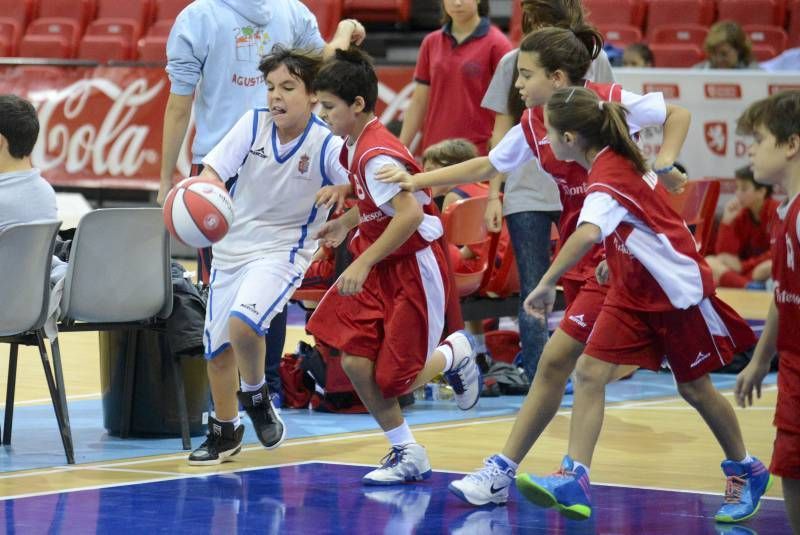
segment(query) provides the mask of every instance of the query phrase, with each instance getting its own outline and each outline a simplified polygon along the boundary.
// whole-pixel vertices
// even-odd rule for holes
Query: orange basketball
[[[164,221],[169,233],[186,245],[197,248],[207,247],[223,238],[227,233],[233,221],[233,209],[232,200],[221,182],[212,179],[193,177],[183,180],[174,186],[167,195],[163,208]]]

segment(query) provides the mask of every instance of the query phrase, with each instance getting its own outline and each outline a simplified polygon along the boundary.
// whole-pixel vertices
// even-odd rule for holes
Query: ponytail
[[[603,101],[591,90],[580,87],[558,89],[551,97],[546,106],[549,122],[552,128],[561,133],[569,131],[574,132],[583,140],[585,150],[593,149],[598,151],[607,145],[615,152],[627,158],[641,174],[647,173],[649,169],[638,147],[631,138],[626,118],[628,111],[624,106],[618,103]]]
[[[597,29],[584,23],[568,29],[553,27],[543,28],[532,32],[523,39],[520,45],[520,52],[537,52],[540,65],[549,73],[561,70],[566,73],[572,86],[584,79],[592,61],[598,56],[603,46],[603,37]]]

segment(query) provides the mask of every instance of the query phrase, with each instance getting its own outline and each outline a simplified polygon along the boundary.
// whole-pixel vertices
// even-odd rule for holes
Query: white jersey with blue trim
[[[317,246],[317,242],[311,238],[328,217],[329,210],[315,207],[315,195],[320,188],[326,185],[348,183],[347,173],[338,160],[343,140],[333,135],[325,124],[313,114],[303,133],[296,139],[281,145],[270,111],[260,107],[245,114],[225,137],[203,160],[203,164],[212,168],[226,183],[233,201],[234,221],[227,235],[213,246],[213,267],[221,269],[230,269],[264,257],[284,257],[305,271]]]

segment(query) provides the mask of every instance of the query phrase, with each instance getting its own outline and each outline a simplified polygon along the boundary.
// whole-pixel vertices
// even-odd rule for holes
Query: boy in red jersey
[[[425,449],[416,442],[403,416],[396,396],[412,391],[442,372],[455,391],[458,406],[466,411],[477,402],[481,385],[480,373],[475,362],[474,342],[464,330],[453,333],[437,348],[442,335],[449,282],[445,253],[437,241],[444,231],[431,203],[430,192],[407,193],[395,185],[381,184],[373,178],[378,168],[389,165],[415,172],[420,170],[411,153],[375,118],[374,109],[377,98],[377,78],[369,56],[356,49],[336,52],[336,57],[324,64],[313,84],[322,109],[320,114],[335,134],[347,136],[339,159],[346,168],[358,203],[345,215],[327,223],[317,235],[326,245],[337,246],[355,225],[359,228],[349,246],[355,258],[318,305],[306,328],[319,340],[342,351],[342,366],[366,407],[380,425],[392,447],[380,466],[363,477],[364,484],[381,485],[423,480],[432,474]]]
[[[788,199],[779,206],[773,230],[773,253],[772,276],[775,282],[773,299],[764,328],[751,362],[738,376],[734,394],[741,407],[752,405],[752,392],[754,387],[759,398],[761,393],[761,384],[770,367],[770,363],[777,350],[780,361],[777,406],[774,421],[777,431],[770,471],[781,477],[786,510],[794,533],[800,535],[800,337],[796,328],[800,321],[800,204],[800,95],[800,90],[781,92],[752,104],[739,119],[738,125],[740,133],[753,135],[754,141],[748,153],[755,179],[760,183],[773,185],[780,184],[787,193]]]
[[[719,522],[739,522],[754,516],[771,479],[765,466],[747,453],[733,407],[714,387],[707,374],[731,361],[732,355],[754,345],[756,337],[745,321],[715,296],[712,275],[683,220],[664,202],[666,193],[648,167],[629,133],[623,105],[599,100],[595,93],[582,87],[555,91],[545,108],[544,117],[551,149],[559,160],[576,162],[589,171],[587,195],[575,229],[540,282],[524,302],[529,313],[543,317],[554,306],[556,281],[600,241],[604,241],[610,276],[610,287],[585,349],[575,392],[593,402],[583,403],[584,411],[572,415],[576,458],[583,465],[589,465],[602,424],[605,385],[613,379],[616,365],[635,365],[657,370],[665,357],[674,373],[680,395],[702,416],[727,456],[721,467],[727,479],[725,501],[714,517]],[[559,473],[546,477],[519,476],[516,483],[523,495],[538,505],[558,508],[568,516],[578,514],[582,505],[589,505],[589,474],[567,457]]]

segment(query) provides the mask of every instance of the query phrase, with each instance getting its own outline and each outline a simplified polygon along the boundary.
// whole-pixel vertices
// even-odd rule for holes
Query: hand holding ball
[[[163,205],[163,212],[165,224],[170,234],[186,245],[197,248],[207,247],[223,238],[227,233],[233,221],[233,207],[232,200],[222,183],[217,180],[197,177],[191,177],[181,181],[170,190]]]

